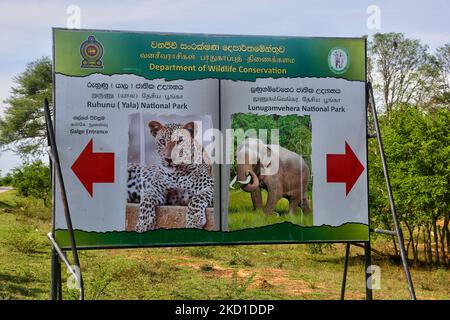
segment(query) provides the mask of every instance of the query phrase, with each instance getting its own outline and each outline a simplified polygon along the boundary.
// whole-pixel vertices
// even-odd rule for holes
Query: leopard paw
[[[135,231],[139,233],[143,233],[151,230],[152,229],[149,223],[147,223],[143,221],[139,221],[136,225],[135,227]]]

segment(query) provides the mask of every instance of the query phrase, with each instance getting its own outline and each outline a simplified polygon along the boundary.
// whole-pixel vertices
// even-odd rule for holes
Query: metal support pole
[[[74,264],[79,272],[77,279],[80,291],[80,300],[84,300],[84,288],[79,259],[75,239],[66,192],[60,163],[51,116],[49,107],[49,103],[47,99],[44,100],[44,113],[47,131],[47,136],[49,140],[50,150],[50,155],[60,187],[61,195],[68,232]],[[52,252],[58,250],[52,242]],[[54,234],[54,230],[52,230],[51,237],[53,238]],[[54,221],[54,211],[53,213],[53,223]],[[51,280],[57,280],[56,277]],[[57,254],[61,257],[61,253]]]
[[[341,292],[340,299],[343,300],[345,299],[345,294],[346,284],[348,265],[349,256],[350,248],[350,243],[346,243],[345,255],[344,260],[344,269],[342,283],[341,288]]]
[[[58,300],[62,300],[63,299],[62,288],[61,268],[61,262],[58,256],[57,274],[58,278]]]
[[[371,285],[369,285],[370,276],[373,274],[369,273],[372,264],[371,261],[371,246],[370,241],[366,241],[364,246],[365,254],[365,278],[366,296],[366,300],[372,300],[373,298],[372,293],[372,289]]]
[[[61,265],[59,259],[58,254],[53,246],[52,245],[51,256],[51,290],[50,299],[53,300],[58,300],[60,295],[61,272]]]
[[[405,273],[409,291],[411,300],[416,300],[416,297],[412,280],[407,259],[402,231],[399,224],[398,220],[391,188],[387,164],[385,158],[383,145],[378,121],[377,112],[374,99],[372,86],[370,82],[368,82],[367,87],[370,99],[370,103],[372,111],[373,119],[377,135],[377,138],[382,164],[388,195],[389,202],[395,230],[399,245],[399,248],[402,261],[403,267]]]

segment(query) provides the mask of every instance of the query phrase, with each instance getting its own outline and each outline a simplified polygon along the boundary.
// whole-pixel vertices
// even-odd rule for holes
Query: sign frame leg
[[[350,244],[348,241],[346,244],[344,260],[344,268],[342,282],[341,287],[340,300],[344,300],[345,298],[346,282],[347,278],[348,264],[350,249]]]
[[[393,235],[397,237],[402,264],[406,279],[411,300],[416,300],[416,296],[412,279],[410,272],[408,260],[404,244],[403,234],[399,223],[395,205],[394,198],[392,193],[388,169],[387,163],[385,157],[383,144],[378,119],[373,90],[371,82],[367,82],[366,88],[369,98],[369,103],[371,107],[373,122],[375,128],[377,141],[381,159],[388,197],[395,231],[380,231],[376,233],[383,233]],[[370,249],[370,242],[369,247]]]
[[[53,300],[62,300],[62,286],[61,281],[62,283],[61,274],[61,264],[58,253],[57,252],[53,246],[52,245],[51,256],[51,286],[50,299]]]
[[[370,285],[372,273],[371,272],[371,267],[372,263],[371,258],[371,245],[370,241],[368,241],[364,243],[365,271],[365,280],[366,296],[366,300],[373,300],[373,297],[372,286]]]
[[[51,242],[52,246],[51,269],[51,298],[57,297],[62,300],[61,279],[61,265],[60,261],[63,261],[76,280],[79,288],[79,299],[84,301],[84,287],[77,247],[76,246],[75,237],[68,203],[66,191],[61,168],[56,142],[55,134],[49,106],[49,102],[46,98],[44,101],[44,114],[46,126],[46,130],[49,148],[48,150],[52,170],[53,181],[54,183],[57,178],[60,185],[61,197],[63,205],[65,218],[67,226],[72,254],[73,260],[73,265],[69,262],[64,253],[59,247],[55,239],[55,206],[53,200],[52,221],[52,230],[47,236]],[[53,194],[55,194],[55,185],[53,182]]]

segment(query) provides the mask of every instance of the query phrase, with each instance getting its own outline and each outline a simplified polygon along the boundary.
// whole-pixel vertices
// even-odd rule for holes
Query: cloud
[[[15,155],[13,152],[9,151],[1,151],[0,149],[0,175],[4,175],[10,171],[14,168],[20,166],[22,162],[19,156]]]
[[[429,45],[432,50],[433,50],[447,43],[450,43],[450,32],[446,33],[442,32],[414,32],[407,35],[408,37],[421,40],[423,42],[426,38],[426,44]]]

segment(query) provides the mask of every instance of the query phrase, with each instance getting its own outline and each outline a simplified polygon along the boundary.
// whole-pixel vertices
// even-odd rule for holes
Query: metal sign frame
[[[53,203],[52,216],[52,229],[48,236],[52,246],[51,259],[51,300],[62,299],[61,261],[65,264],[68,270],[75,280],[78,286],[80,300],[84,299],[84,286],[78,254],[78,250],[88,250],[122,248],[163,247],[188,246],[227,245],[281,244],[299,244],[299,241],[271,242],[213,243],[201,243],[153,245],[152,244],[136,246],[91,246],[87,247],[77,246],[63,177],[56,142],[54,128],[48,101],[44,100],[44,113],[47,130],[48,150],[53,175],[52,180],[53,192],[57,191],[55,185],[56,178],[59,183],[66,224],[70,242],[70,250],[72,252],[73,266],[69,261],[66,253],[69,248],[60,248],[55,238],[55,207]],[[375,103],[371,83],[367,81],[367,40],[365,47],[366,57],[366,64],[365,68],[366,82],[365,98],[366,102],[366,147],[369,138],[377,138],[389,200],[395,231],[370,229],[370,216],[368,212],[369,240],[364,242],[358,241],[308,241],[308,243],[345,243],[344,268],[341,289],[341,299],[345,299],[345,292],[350,244],[364,243],[365,259],[366,299],[372,300],[372,290],[367,284],[371,274],[370,268],[371,264],[371,248],[370,233],[374,232],[396,237],[399,245],[403,268],[406,278],[411,299],[416,299],[404,245],[403,237],[398,220],[387,167]],[[376,133],[372,136],[368,134],[368,124],[369,104]],[[367,174],[367,193],[369,186],[369,178]],[[367,157],[366,169],[369,170]]]
[[[72,256],[73,256],[74,266],[71,265],[67,258],[65,250],[60,249],[54,238],[55,227],[54,224],[54,217],[55,213],[53,207],[52,214],[52,230],[48,235],[52,245],[51,260],[51,300],[61,300],[62,298],[61,260],[64,263],[71,274],[77,282],[80,294],[80,300],[84,300],[84,286],[78,254],[78,250],[84,249],[76,246],[75,238],[71,221],[70,211],[67,200],[54,134],[48,101],[45,99],[44,109],[49,145],[49,152],[52,170],[61,185],[62,198],[64,202],[64,209],[66,221],[70,236]],[[381,134],[378,121],[378,117],[371,82],[367,83],[367,93],[370,98],[367,104],[367,112],[368,114],[370,105],[376,133],[373,137],[368,134],[367,138],[377,138],[385,180],[395,231],[376,229],[370,229],[371,232],[393,236],[397,239],[401,256],[402,264],[406,279],[411,300],[416,300],[415,292],[409,268],[409,264],[407,259],[402,231],[399,224],[389,178],[388,167],[386,162]],[[366,300],[372,300],[373,296],[372,289],[367,285],[371,275],[369,268],[372,265],[371,260],[371,241],[363,242],[364,246],[365,258]],[[357,241],[331,242],[333,243],[346,243],[344,262],[344,268],[340,296],[343,301],[345,296],[347,274],[350,249],[350,245],[356,243],[362,243]],[[89,249],[106,249],[104,248],[94,248],[90,247]],[[248,245],[246,242],[239,245]],[[227,244],[216,244],[219,245],[229,245]],[[198,244],[201,245],[210,245],[208,244]]]

